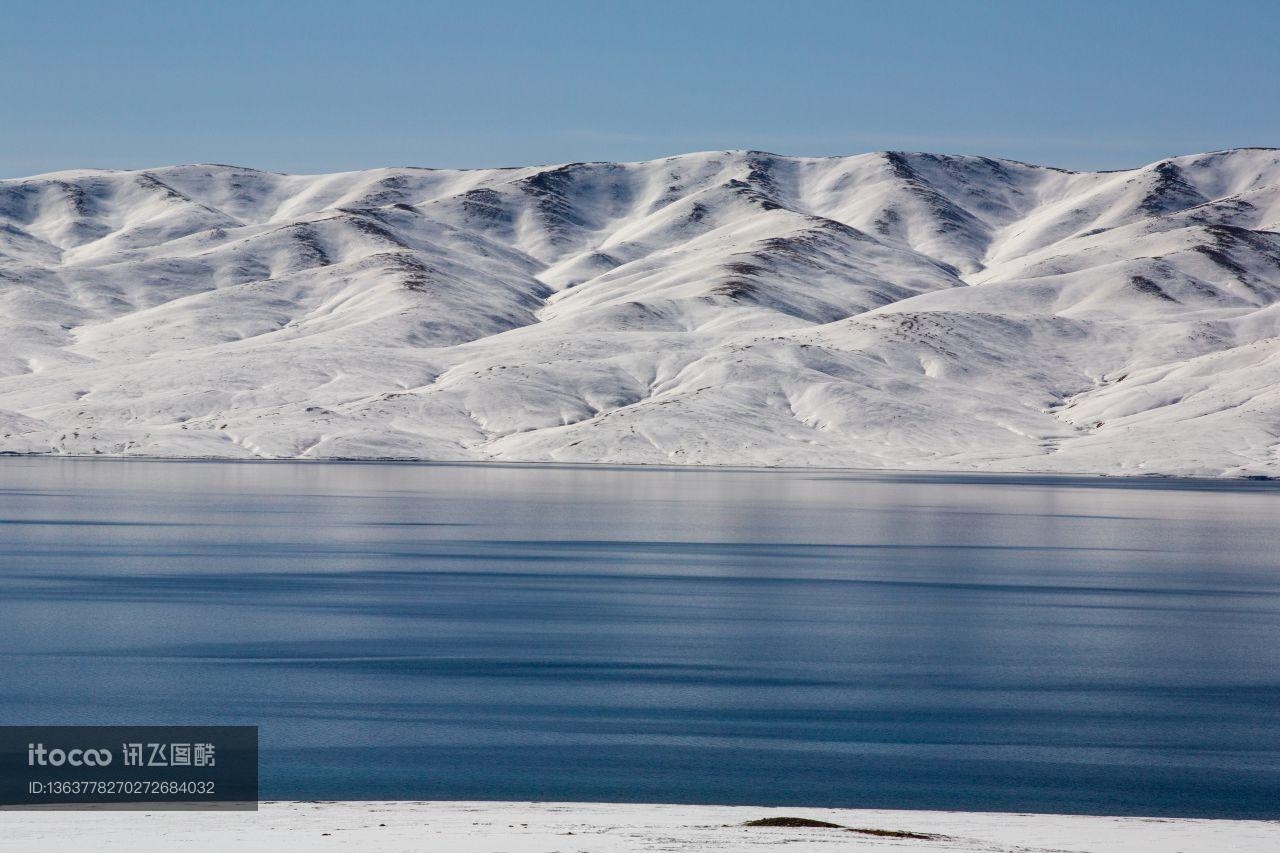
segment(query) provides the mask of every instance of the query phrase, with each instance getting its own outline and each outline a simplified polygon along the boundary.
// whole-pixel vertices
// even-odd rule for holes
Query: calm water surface
[[[0,459],[0,724],[220,723],[261,725],[264,798],[395,798],[613,800],[1280,817],[1280,491],[1273,485],[783,472],[437,465],[189,463]]]

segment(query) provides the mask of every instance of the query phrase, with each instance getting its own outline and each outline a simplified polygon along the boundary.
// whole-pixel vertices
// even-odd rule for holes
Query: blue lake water
[[[264,798],[612,800],[1280,818],[1280,490],[1273,484],[804,472],[514,466],[161,462],[0,458],[0,724],[259,724]]]

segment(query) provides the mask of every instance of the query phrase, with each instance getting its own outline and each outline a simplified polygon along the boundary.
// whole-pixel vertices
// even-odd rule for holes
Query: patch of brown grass
[[[879,837],[919,840],[939,840],[946,837],[938,834],[917,833],[908,831],[848,827],[825,821],[799,817],[781,816],[747,821],[742,825],[750,827],[801,828],[813,828],[834,829]]]

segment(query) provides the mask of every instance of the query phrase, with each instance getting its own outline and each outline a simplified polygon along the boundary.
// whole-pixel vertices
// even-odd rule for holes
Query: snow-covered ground
[[[1254,475],[1280,472],[1280,150],[1242,149],[1166,160],[1126,172],[1080,173],[985,158],[885,152],[838,158],[789,158],[757,152],[708,152],[653,161],[465,171],[400,168],[314,176],[283,175],[230,166],[192,165],[137,171],[78,170],[0,182],[0,452],[240,457],[350,457]]]
[[[918,851],[1082,851],[1215,853],[1280,850],[1280,823],[1272,822],[1012,814],[663,805],[458,802],[392,803],[341,802],[337,803],[267,803],[257,812],[0,812],[0,851],[128,851],[134,853],[184,851],[289,853],[333,850],[545,853],[549,851],[746,851],[762,849],[797,851],[877,850]],[[746,827],[747,821],[786,816],[836,823],[846,828]]]

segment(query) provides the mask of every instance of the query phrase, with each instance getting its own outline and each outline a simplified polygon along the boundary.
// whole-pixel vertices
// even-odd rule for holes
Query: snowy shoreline
[[[794,851],[816,850],[1101,851],[1256,851],[1280,849],[1280,821],[1263,821],[811,808],[584,803],[459,802],[346,802],[265,802],[257,812],[98,811],[8,811],[0,817],[0,851],[43,849],[54,843],[61,852],[127,850],[133,853],[181,850],[236,851],[387,850],[509,851],[738,850],[782,847]],[[840,827],[744,826],[748,821],[786,817],[833,823]]]
[[[179,463],[400,465],[405,466],[530,468],[600,470],[629,470],[653,472],[677,472],[692,471],[819,474],[872,478],[905,476],[925,479],[933,477],[965,479],[997,478],[1004,479],[1049,479],[1056,482],[1085,481],[1124,481],[1145,485],[1160,483],[1185,484],[1199,483],[1214,487],[1232,487],[1245,484],[1280,484],[1280,476],[1249,474],[1198,475],[1157,473],[1019,470],[1013,469],[858,468],[831,466],[726,464],[563,461],[535,461],[500,459],[474,460],[380,457],[269,457],[247,458],[208,456],[170,456],[150,455],[19,453],[0,451],[0,460],[54,460],[124,462]]]

